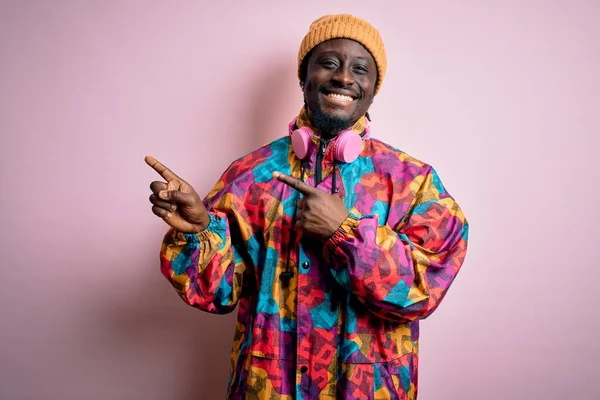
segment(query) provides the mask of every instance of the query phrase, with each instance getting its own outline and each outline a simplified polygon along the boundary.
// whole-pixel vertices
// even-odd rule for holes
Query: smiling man
[[[166,180],[151,182],[153,212],[171,226],[161,246],[161,270],[187,304],[210,313],[228,313],[239,307],[233,346],[227,399],[416,399],[417,389],[419,321],[432,313],[441,302],[464,261],[469,224],[432,167],[372,137],[367,112],[382,83],[387,62],[380,33],[364,20],[348,15],[328,15],[313,22],[301,44],[298,59],[298,71],[305,104],[285,136],[233,162],[203,202],[189,184],[151,156],[145,160]]]

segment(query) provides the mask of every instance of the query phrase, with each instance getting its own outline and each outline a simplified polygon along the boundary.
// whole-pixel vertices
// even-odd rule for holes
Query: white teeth
[[[327,97],[337,100],[347,102],[352,101],[353,99],[352,97],[338,94],[332,93],[326,95],[329,96]]]

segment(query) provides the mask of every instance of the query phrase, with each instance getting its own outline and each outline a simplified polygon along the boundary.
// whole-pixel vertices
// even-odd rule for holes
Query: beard
[[[318,101],[316,107],[310,110],[311,122],[316,130],[324,136],[330,138],[351,127],[354,122],[351,117],[340,117],[331,115],[324,113],[321,107],[320,101]]]

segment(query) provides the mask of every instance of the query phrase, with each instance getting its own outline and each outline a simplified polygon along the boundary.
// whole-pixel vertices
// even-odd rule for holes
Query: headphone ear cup
[[[312,131],[308,127],[303,127],[293,131],[290,135],[291,139],[292,148],[295,154],[299,159],[303,159],[307,156],[309,147],[311,142]]]
[[[341,133],[336,142],[336,145],[334,151],[334,156],[336,160],[347,163],[353,162],[360,154],[362,150],[362,144],[363,140],[358,134],[352,131],[346,131]]]

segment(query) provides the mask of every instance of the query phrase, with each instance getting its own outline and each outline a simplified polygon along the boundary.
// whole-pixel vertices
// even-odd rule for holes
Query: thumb
[[[195,201],[195,195],[188,193],[184,193],[178,190],[163,190],[159,192],[159,197],[164,200],[165,200],[186,206],[187,205],[192,205]]]

